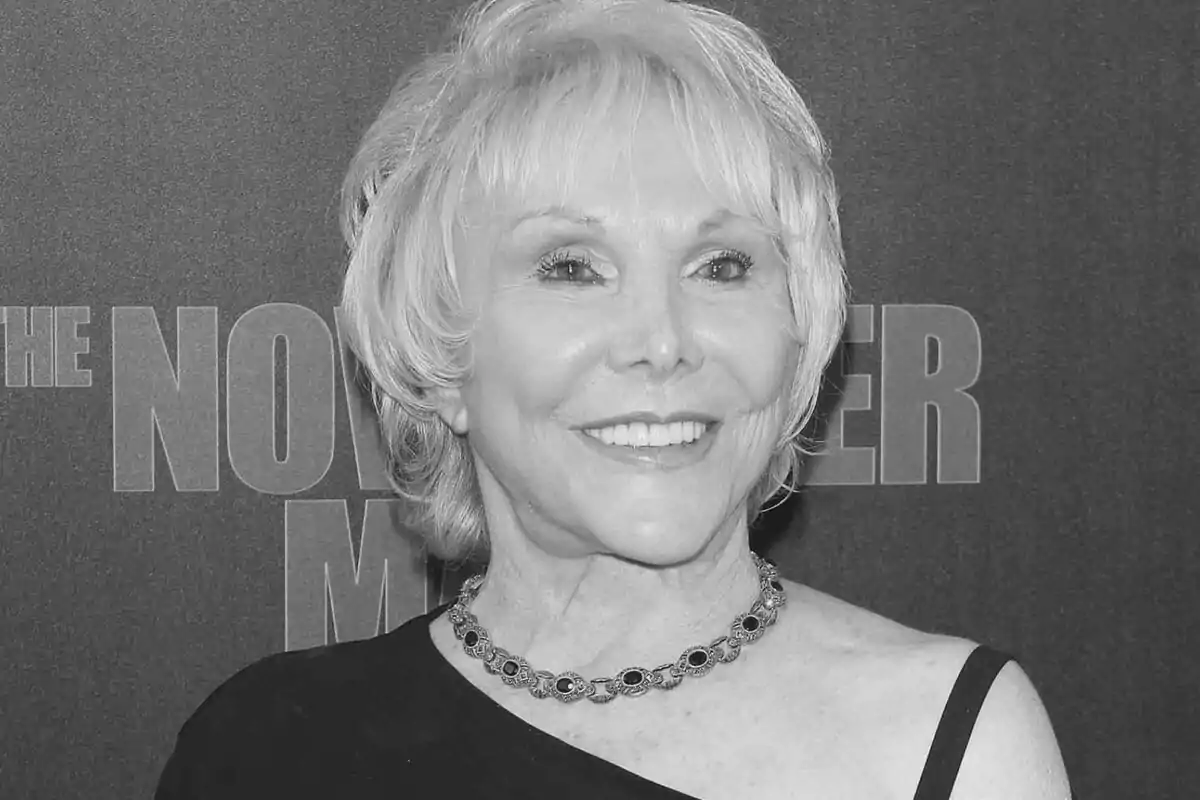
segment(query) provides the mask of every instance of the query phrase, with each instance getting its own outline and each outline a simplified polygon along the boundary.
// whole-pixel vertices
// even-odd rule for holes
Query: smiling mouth
[[[699,440],[710,430],[716,427],[715,423],[688,420],[665,423],[654,423],[636,422],[596,428],[582,429],[584,434],[606,445],[626,447],[633,449],[674,447],[691,445]]]

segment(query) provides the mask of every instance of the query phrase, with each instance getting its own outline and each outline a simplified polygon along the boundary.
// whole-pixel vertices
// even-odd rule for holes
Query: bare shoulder
[[[890,719],[935,726],[945,700],[962,666],[977,644],[966,639],[923,632],[796,582],[784,581],[789,600],[786,611],[779,617],[786,632],[780,643],[797,655],[799,662],[807,666],[805,678],[853,700],[891,709]]]
[[[791,639],[793,645],[805,647],[831,659],[850,659],[865,665],[878,659],[896,665],[896,659],[903,660],[908,667],[957,670],[977,644],[965,639],[920,631],[802,584],[784,580],[789,600],[786,613],[790,618],[790,627],[799,640]]]
[[[1059,748],[1046,710],[1031,681],[1017,663],[1011,661],[1001,670],[983,704],[961,765],[952,796],[953,800],[987,800],[1018,797],[1034,800],[1069,800],[1070,788]]]
[[[912,796],[947,699],[968,657],[978,645],[967,639],[922,632],[798,583],[785,581],[789,604],[780,619],[784,633],[778,645],[791,653],[795,665],[786,683],[819,691],[846,739],[871,755],[879,783],[901,796]],[[1060,755],[1048,717],[1034,687],[1018,664],[1011,662],[1002,669],[984,703],[967,750],[953,797],[957,800],[985,800],[1014,797],[1063,800],[1070,797]]]

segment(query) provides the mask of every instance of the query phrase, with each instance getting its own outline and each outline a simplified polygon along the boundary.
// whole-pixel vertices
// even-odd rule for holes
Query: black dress
[[[448,606],[441,606],[375,638],[271,656],[242,670],[213,692],[184,725],[158,784],[155,800],[304,800],[436,798],[571,798],[577,800],[696,800],[690,796],[648,780],[542,732],[495,704],[449,665],[433,643],[427,627]],[[943,800],[948,797],[978,711],[996,674],[1009,658],[982,646],[969,656],[947,702],[914,800]]]

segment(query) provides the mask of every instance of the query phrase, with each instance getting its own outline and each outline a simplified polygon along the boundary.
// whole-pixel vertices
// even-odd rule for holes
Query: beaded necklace
[[[759,596],[748,611],[737,616],[731,624],[728,632],[706,645],[696,645],[685,649],[675,661],[650,669],[634,666],[622,669],[613,677],[588,679],[572,671],[557,673],[535,669],[524,659],[493,644],[489,633],[468,609],[483,584],[484,573],[474,575],[465,581],[455,602],[448,611],[448,618],[466,653],[482,662],[488,673],[498,676],[507,686],[527,689],[532,696],[541,700],[550,696],[568,704],[585,698],[594,703],[606,703],[621,695],[638,697],[653,689],[672,690],[687,677],[699,677],[707,674],[719,663],[729,663],[739,656],[744,645],[755,643],[775,622],[778,610],[786,604],[786,596],[775,565],[752,552],[759,577]]]

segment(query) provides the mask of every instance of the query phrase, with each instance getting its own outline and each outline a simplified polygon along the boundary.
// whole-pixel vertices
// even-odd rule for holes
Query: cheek
[[[786,401],[799,359],[800,346],[788,332],[792,322],[790,309],[779,304],[748,304],[734,314],[725,313],[714,319],[707,342],[710,352],[718,355],[742,390],[750,410],[762,411]]]
[[[473,379],[479,399],[490,404],[515,405],[518,410],[550,411],[565,399],[580,377],[589,350],[587,341],[581,336],[578,315],[561,303],[549,304],[511,302],[494,304],[482,318],[473,336],[475,357]]]

